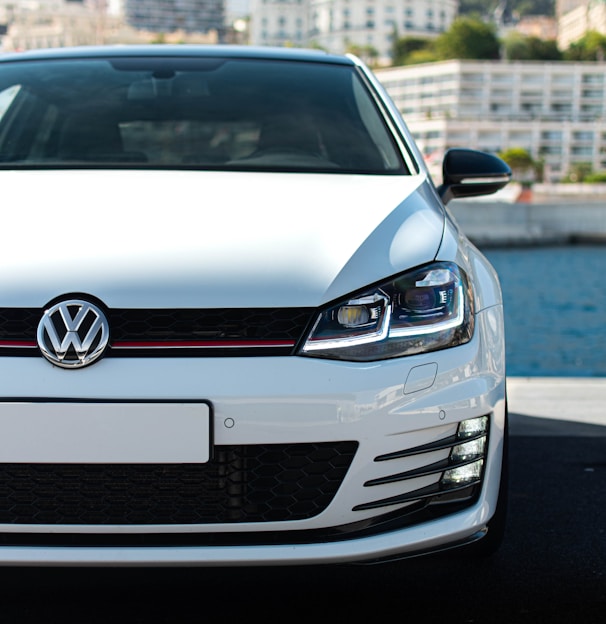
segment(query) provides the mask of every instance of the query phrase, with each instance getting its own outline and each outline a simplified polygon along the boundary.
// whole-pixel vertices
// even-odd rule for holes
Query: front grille
[[[32,525],[105,525],[194,524],[290,521],[307,519],[320,513],[329,505],[343,480],[357,450],[357,442],[231,446],[217,446],[212,460],[206,464],[168,465],[120,465],[8,464],[0,465],[0,523]]]
[[[231,308],[224,309],[114,309],[105,311],[110,327],[110,348],[106,355],[111,356],[140,355],[144,350],[146,355],[174,355],[177,350],[186,351],[190,354],[228,355],[291,354],[311,321],[314,311],[307,308]],[[14,355],[31,355],[37,353],[36,344],[37,327],[43,313],[42,309],[26,309],[2,308],[0,312],[0,353]]]

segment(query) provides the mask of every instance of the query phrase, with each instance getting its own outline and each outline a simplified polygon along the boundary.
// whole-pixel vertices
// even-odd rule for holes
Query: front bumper
[[[50,402],[136,402],[204,401],[212,405],[212,449],[237,446],[327,444],[349,441],[357,443],[355,454],[336,490],[320,511],[294,517],[242,516],[235,521],[205,519],[156,523],[150,518],[125,522],[92,515],[76,522],[32,513],[29,520],[12,521],[6,513],[0,519],[0,565],[273,565],[364,562],[410,556],[437,550],[477,537],[494,513],[498,495],[505,416],[505,387],[502,336],[502,310],[495,306],[478,315],[474,339],[462,347],[396,360],[360,364],[304,358],[249,358],[107,359],[77,372],[55,368],[39,358],[3,358],[0,362],[1,414],[16,401],[36,414]],[[433,485],[439,478],[438,474],[367,486],[389,474],[412,471],[444,459],[444,450],[400,456],[392,462],[377,462],[375,458],[425,446],[453,435],[460,421],[488,415],[490,432],[481,486],[463,509],[454,506],[452,513],[414,523],[383,520],[402,516],[416,502],[397,498]],[[328,535],[332,538],[314,540],[313,535]],[[373,530],[360,530],[365,524]]]

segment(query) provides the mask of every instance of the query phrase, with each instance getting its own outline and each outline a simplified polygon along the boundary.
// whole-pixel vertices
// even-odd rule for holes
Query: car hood
[[[238,172],[51,170],[3,172],[3,243],[0,249],[0,307],[42,307],[56,297],[68,294],[90,294],[111,307],[232,307],[317,306],[435,257],[443,233],[444,215],[429,184],[424,176],[357,176],[347,175]]]

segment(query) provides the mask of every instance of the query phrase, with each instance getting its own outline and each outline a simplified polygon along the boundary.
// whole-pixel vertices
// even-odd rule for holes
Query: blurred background
[[[441,180],[441,162],[446,150],[454,146],[475,148],[497,154],[511,165],[515,179],[503,192],[480,201],[454,201],[449,207],[474,243],[484,251],[500,274],[505,300],[509,376],[606,376],[606,289],[602,283],[606,259],[606,0],[0,0],[0,54],[37,48],[79,45],[148,43],[236,44],[317,48],[336,53],[353,53],[361,57],[373,70],[402,113],[437,184]]]

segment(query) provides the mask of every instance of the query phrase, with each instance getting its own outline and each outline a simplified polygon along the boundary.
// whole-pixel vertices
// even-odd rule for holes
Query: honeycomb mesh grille
[[[100,525],[197,524],[290,521],[306,519],[321,513],[331,502],[347,471],[357,448],[357,442],[278,445],[216,446],[213,459],[206,464],[166,465],[122,465],[8,464],[0,466],[0,524]]]
[[[253,339],[262,340],[298,340],[310,319],[310,311],[298,309],[218,309],[210,310],[111,310],[108,317],[114,341],[158,340],[187,340],[198,339],[221,340]]]

